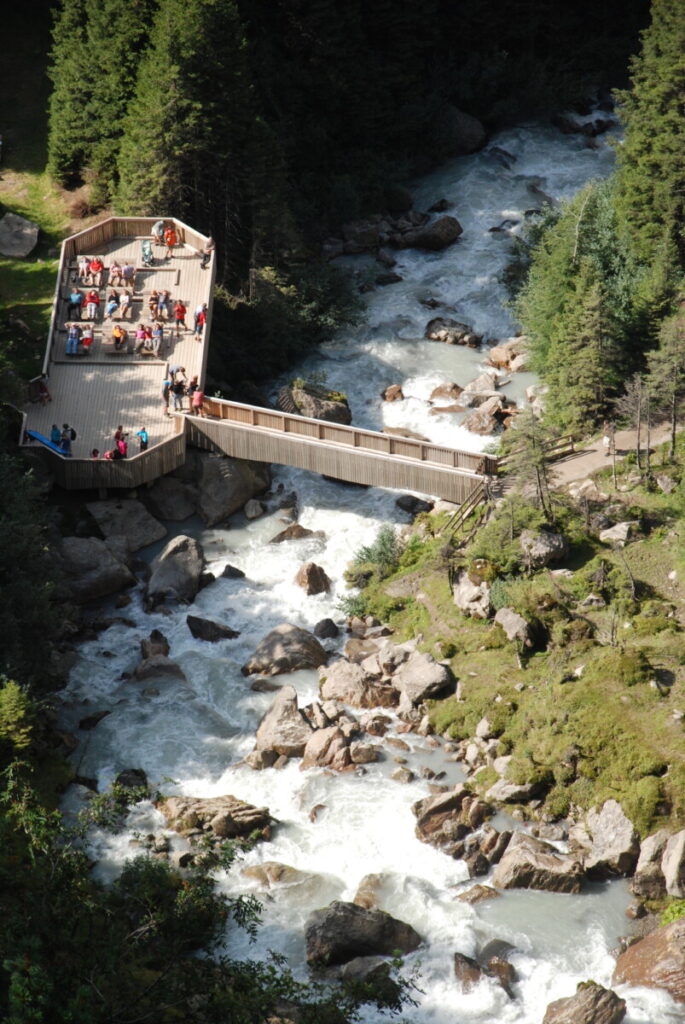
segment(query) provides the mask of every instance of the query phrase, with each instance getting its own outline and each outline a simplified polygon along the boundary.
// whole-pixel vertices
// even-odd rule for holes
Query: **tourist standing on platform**
[[[174,225],[168,225],[164,232],[164,241],[167,248],[165,256],[166,259],[171,259],[173,255],[173,249],[178,243],[178,237]]]
[[[186,367],[178,365],[174,365],[169,367],[169,376],[172,384],[176,381],[176,377],[180,374],[182,377],[184,384],[187,382]]]
[[[71,443],[76,439],[77,435],[74,428],[70,427],[68,423],[64,423],[61,433],[60,446],[66,455],[71,455]]]
[[[211,260],[212,255],[215,250],[215,240],[210,236],[202,250],[201,255],[201,261],[200,268],[205,270]]]
[[[193,393],[191,401],[191,410],[193,414],[203,417],[204,415],[204,401],[205,395],[203,390],[199,387]]]
[[[142,427],[136,434],[136,436],[139,440],[140,452],[143,452],[147,450],[149,437],[148,438],[148,433],[145,427]]]
[[[45,373],[41,373],[36,380],[36,382],[38,393],[38,400],[44,405],[52,401],[51,395],[47,385],[48,375]]]
[[[95,448],[93,448],[91,452],[91,459],[98,460],[100,456],[100,454],[99,449]]]
[[[181,326],[184,330],[188,330],[185,319],[187,310],[185,305],[179,300],[174,305],[173,312],[177,336],[180,336],[181,332]]]
[[[172,386],[173,402],[175,411],[183,411],[183,399],[185,392],[185,380],[176,380]]]
[[[153,243],[161,245],[164,243],[165,225],[165,221],[161,219],[156,221],[152,228],[151,235]]]
[[[62,433],[59,427],[55,424],[53,424],[51,430],[50,437],[50,441],[54,444],[58,446],[60,445]]]
[[[81,320],[81,312],[83,301],[83,296],[80,290],[75,285],[72,289],[68,299],[68,318]]]
[[[197,341],[201,341],[202,335],[207,317],[207,303],[200,303],[197,307],[194,313],[194,335]]]
[[[163,400],[164,414],[168,417],[171,415],[168,408],[169,404],[171,389],[171,379],[164,379],[162,387],[162,396]]]

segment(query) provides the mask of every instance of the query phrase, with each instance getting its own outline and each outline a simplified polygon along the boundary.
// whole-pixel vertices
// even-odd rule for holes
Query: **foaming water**
[[[62,701],[64,726],[76,729],[80,719],[98,709],[111,712],[83,740],[74,758],[80,775],[94,778],[102,790],[124,768],[140,767],[163,792],[202,796],[231,794],[269,809],[277,822],[271,842],[258,845],[217,882],[228,894],[254,889],[263,901],[263,925],[253,946],[234,928],[226,935],[226,949],[237,957],[266,957],[270,949],[282,953],[298,976],[305,977],[304,925],[310,911],[335,899],[352,899],[365,875],[376,874],[379,906],[412,924],[426,940],[418,952],[406,958],[407,968],[419,967],[421,992],[410,1016],[419,1024],[539,1024],[549,1001],[574,993],[577,982],[590,978],[609,986],[614,962],[610,952],[626,928],[627,889],[623,882],[592,886],[578,897],[515,890],[473,907],[454,898],[470,885],[465,867],[415,839],[412,804],[430,792],[420,770],[445,771],[447,784],[458,782],[461,770],[417,736],[403,736],[409,750],[385,746],[384,759],[358,774],[335,775],[289,763],[284,769],[254,772],[241,764],[273,695],[253,691],[240,669],[266,632],[285,621],[309,628],[326,615],[342,621],[336,602],[345,590],[341,574],[354,552],[374,539],[382,523],[405,524],[393,492],[336,485],[306,472],[277,466],[274,481],[297,493],[300,524],[325,535],[281,544],[268,543],[286,525],[277,509],[252,522],[234,515],[228,527],[209,530],[191,521],[175,531],[197,535],[216,577],[229,562],[245,572],[245,579],[218,579],[199,594],[191,611],[239,629],[240,638],[209,644],[191,637],[184,609],[146,614],[138,587],[126,612],[136,627],[117,624],[83,646]],[[444,196],[465,229],[460,241],[442,253],[399,252],[397,269],[404,281],[366,295],[365,323],[336,337],[297,371],[301,374],[324,369],[330,386],[348,392],[355,424],[368,427],[401,426],[443,443],[479,451],[487,440],[466,432],[454,414],[431,415],[428,398],[435,385],[447,381],[465,384],[483,369],[484,353],[422,340],[426,322],[434,315],[455,316],[489,339],[509,337],[516,330],[501,281],[511,246],[511,235],[488,230],[507,220],[514,235],[538,200],[532,186],[558,198],[570,197],[586,180],[609,173],[613,154],[605,141],[592,151],[581,140],[533,125],[512,129],[491,141],[518,158],[507,171],[486,152],[451,162],[415,185],[416,208],[423,209]],[[453,953],[474,954],[494,937],[513,944],[512,961],[520,977],[511,1000],[491,978],[463,993],[453,974]],[[96,833],[97,875],[104,880],[114,878],[126,858],[138,853],[135,834],[165,830],[161,813],[145,802],[132,810],[126,831],[116,835]],[[155,627],[163,632],[186,678],[136,684],[129,677],[139,659],[139,642]],[[665,993],[618,988],[628,1003],[627,1024],[669,1024],[684,1018]],[[291,865],[305,874],[265,893],[241,870],[269,859]],[[331,594],[307,597],[293,581],[299,566],[308,559],[318,562],[333,581]],[[300,671],[278,681],[295,685],[302,705],[318,695],[317,674]],[[504,391],[520,403],[532,376],[519,373]],[[402,383],[405,400],[384,405],[378,395],[389,383]],[[400,755],[417,775],[405,785],[390,777]],[[353,271],[369,272],[369,259],[345,259]],[[443,302],[444,308],[428,310],[421,300]],[[64,809],[78,805],[78,793],[71,792]],[[363,1019],[372,1024],[380,1017],[369,1008]],[[169,832],[173,846],[183,847],[183,840]],[[333,653],[342,641],[324,642]]]

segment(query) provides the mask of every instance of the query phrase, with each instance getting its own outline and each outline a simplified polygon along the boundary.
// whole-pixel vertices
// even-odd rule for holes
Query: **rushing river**
[[[428,794],[428,783],[419,777],[420,767],[447,768],[456,782],[458,769],[416,735],[404,736],[412,749],[404,753],[418,780],[405,785],[391,779],[395,749],[363,774],[333,777],[318,769],[301,772],[297,763],[257,773],[238,764],[252,748],[257,724],[273,696],[254,692],[239,670],[261,638],[280,622],[291,622],[309,629],[324,616],[343,619],[335,603],[343,591],[342,572],[356,549],[373,540],[381,523],[406,523],[392,492],[341,486],[302,471],[275,466],[275,483],[298,494],[299,522],[326,535],[270,546],[267,541],[284,526],[277,508],[252,523],[237,514],[226,529],[205,530],[198,522],[181,526],[201,539],[211,571],[218,577],[227,562],[244,570],[246,579],[219,579],[200,593],[192,611],[240,630],[240,639],[211,644],[192,639],[183,607],[170,615],[144,613],[139,589],[125,613],[137,623],[136,629],[116,625],[82,647],[64,698],[63,721],[75,729],[79,719],[99,709],[112,712],[82,739],[75,757],[79,774],[96,778],[102,790],[123,768],[140,767],[165,791],[197,796],[232,794],[268,809],[279,822],[272,841],[258,846],[218,881],[231,895],[250,888],[240,868],[264,860],[280,861],[312,874],[309,879],[272,888],[264,898],[263,925],[253,946],[237,928],[226,939],[232,956],[267,957],[269,949],[284,954],[297,974],[305,978],[303,927],[309,911],[338,898],[352,900],[363,876],[381,874],[380,906],[413,925],[427,941],[406,963],[420,970],[418,1006],[406,1015],[418,1024],[540,1024],[548,1002],[574,993],[577,982],[591,978],[609,987],[614,962],[610,952],[629,925],[624,913],[630,897],[624,882],[593,885],[577,897],[517,890],[473,907],[455,900],[456,893],[470,887],[465,867],[415,839],[411,803]],[[348,393],[355,424],[369,427],[402,426],[447,444],[479,451],[486,440],[464,431],[447,415],[430,416],[429,393],[440,382],[468,383],[482,368],[483,353],[421,340],[426,322],[434,315],[454,316],[491,340],[515,333],[501,278],[512,242],[508,233],[488,231],[504,221],[522,222],[526,211],[541,204],[531,190],[533,184],[556,198],[570,198],[589,178],[606,176],[612,165],[612,150],[604,138],[591,150],[580,136],[565,137],[552,128],[523,125],[491,141],[517,159],[507,168],[487,152],[453,161],[414,185],[415,207],[422,210],[445,197],[465,230],[459,242],[442,253],[399,252],[397,269],[403,281],[367,294],[364,324],[335,338],[298,370],[302,376],[325,370],[328,385]],[[492,938],[506,939],[517,949],[511,959],[520,977],[513,1000],[490,978],[465,994],[453,975],[453,953],[472,955]],[[139,639],[160,628],[189,681],[167,680],[150,689],[121,677],[139,662]],[[131,813],[128,832],[96,836],[99,878],[110,879],[138,849],[130,844],[134,831],[162,831],[163,818],[152,806],[142,803]],[[628,1004],[627,1024],[666,1024],[684,1017],[664,993],[620,988]],[[333,581],[332,594],[308,598],[293,581],[297,569],[307,559],[320,563]],[[317,696],[316,673],[301,672],[278,680],[295,685],[302,705]],[[383,405],[379,393],[390,383],[401,383],[406,400]],[[521,402],[531,376],[519,373],[505,393]],[[353,271],[368,273],[368,258],[343,259]],[[443,302],[448,309],[427,310],[420,300]],[[72,788],[67,804],[78,803],[78,788]],[[312,822],[309,811],[324,805]],[[325,641],[332,652],[341,641]]]

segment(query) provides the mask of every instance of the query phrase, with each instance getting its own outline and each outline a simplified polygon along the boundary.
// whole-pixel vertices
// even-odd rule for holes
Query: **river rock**
[[[474,116],[460,110],[451,104],[445,104],[436,118],[434,125],[434,131],[437,147],[436,156],[443,161],[446,157],[467,155],[481,149],[487,141],[487,133],[481,122]]]
[[[347,740],[343,732],[337,725],[316,729],[307,741],[304,751],[301,765],[302,769],[313,767],[325,767],[335,770],[342,770],[351,764],[351,758]]]
[[[592,878],[604,878],[612,874],[631,875],[638,859],[640,846],[638,836],[631,821],[626,816],[621,806],[615,799],[606,800],[599,812],[594,809],[590,810],[586,817],[586,824],[592,840],[592,846],[584,862],[586,873]]]
[[[263,504],[255,498],[251,498],[246,503],[243,509],[243,513],[248,520],[254,520],[262,516],[265,510]]]
[[[463,388],[453,382],[438,385],[434,388],[429,397],[429,401],[434,402],[443,400],[449,402],[454,402],[462,395]]]
[[[195,513],[197,501],[197,492],[193,486],[172,476],[168,475],[155,480],[146,492],[146,500],[152,506],[154,513],[162,519],[173,521],[183,521]]]
[[[180,666],[175,662],[166,656],[161,654],[155,654],[141,661],[136,667],[134,671],[134,676],[137,681],[147,681],[160,678],[172,678],[186,681],[186,677]]]
[[[527,352],[527,339],[524,337],[515,337],[492,347],[488,354],[487,363],[495,368],[503,370],[510,370],[512,361]]]
[[[441,342],[452,345],[471,345],[480,343],[480,336],[475,335],[471,327],[463,323],[450,318],[437,317],[430,320],[426,326],[423,336],[428,340]]]
[[[67,587],[73,600],[82,605],[115,593],[123,588],[131,586],[136,582],[135,577],[121,556],[121,549],[111,542],[92,537],[65,537],[56,546],[57,560],[62,570]]]
[[[666,885],[661,865],[663,854],[670,835],[666,830],[662,829],[646,838],[641,844],[640,853],[633,878],[630,884],[630,891],[641,900],[659,900],[665,895]]]
[[[184,535],[178,535],[170,541],[152,563],[152,572],[146,588],[147,602],[154,608],[165,600],[172,599],[179,602],[192,603],[199,589],[200,581],[204,568],[204,554],[201,546],[194,538]]]
[[[293,686],[287,685],[282,688],[275,697],[270,707],[260,722],[256,734],[256,751],[270,751],[289,757],[301,757],[309,740],[313,734],[312,726],[298,706],[297,693]]]
[[[681,919],[671,924],[660,927],[636,943],[628,947],[618,958],[612,982],[666,990],[676,1002],[685,1003],[685,919]]]
[[[393,384],[385,388],[381,395],[384,402],[392,402],[404,400],[404,396],[401,385],[397,384]]]
[[[39,225],[13,212],[6,212],[0,220],[0,256],[23,259],[29,256],[37,244],[40,229]]]
[[[415,832],[418,839],[436,847],[450,856],[461,855],[462,840],[473,828],[468,822],[468,810],[472,801],[465,786],[460,784],[450,791],[419,800],[411,808],[417,820]]]
[[[290,389],[292,398],[300,414],[306,417],[347,425],[352,422],[352,416],[346,398],[331,398],[329,390],[310,385]]]
[[[275,861],[265,861],[258,864],[248,866],[241,869],[241,875],[256,881],[265,888],[270,888],[276,885],[290,884],[303,882],[315,877],[309,872],[305,872],[288,865]]]
[[[148,637],[142,638],[140,642],[142,659],[146,659],[158,655],[168,656],[170,651],[170,646],[168,641],[164,634],[158,629],[153,629]]]
[[[333,639],[339,637],[339,628],[333,620],[329,618],[325,618],[316,623],[314,630],[314,635],[320,639]]]
[[[377,762],[380,758],[380,752],[378,747],[372,744],[357,740],[350,744],[350,757],[353,764],[365,764]]]
[[[409,925],[380,910],[363,908],[351,903],[335,901],[327,907],[315,910],[306,921],[305,934],[307,961],[311,964],[338,964],[347,962],[359,956],[378,955],[394,955],[397,951],[404,953],[415,951],[422,941],[420,935]]]
[[[297,540],[315,536],[320,537],[324,536],[322,532],[318,531],[313,531],[306,528],[297,523],[293,523],[282,531],[270,539],[269,543],[281,543],[288,540]]]
[[[156,804],[165,817],[168,827],[182,834],[199,830],[211,832],[216,838],[227,839],[249,838],[257,831],[263,839],[269,839],[271,832],[271,817],[267,808],[258,808],[233,796],[228,795],[211,798],[198,798],[182,796],[173,796],[161,800]]]
[[[478,883],[462,893],[459,893],[454,899],[471,905],[492,899],[497,898],[501,895],[497,890],[490,886]]]
[[[125,536],[128,540],[132,552],[136,551],[166,536],[168,530],[152,516],[141,502],[133,499],[123,499],[92,502],[87,503],[86,507],[97,523],[104,537]]]
[[[484,973],[482,968],[475,959],[456,951],[453,958],[453,963],[455,976],[460,983],[464,991],[468,991],[480,982]]]
[[[241,579],[245,578],[245,572],[238,568],[229,564],[227,564],[221,573],[221,578],[232,579]]]
[[[480,407],[476,409],[462,420],[461,426],[465,429],[480,436],[488,436],[497,432],[501,422],[495,414],[502,411],[502,401],[497,395],[494,399],[489,399]],[[495,402],[495,405],[489,404]]]
[[[323,568],[312,562],[307,562],[300,567],[295,578],[295,582],[304,589],[308,595],[314,595],[322,593],[327,593],[330,589],[331,582]]]
[[[554,847],[547,843],[520,832],[515,832],[494,872],[493,883],[499,888],[529,888],[562,893],[575,893],[580,891],[582,882],[582,866],[570,857],[558,853]]]
[[[538,569],[563,558],[567,552],[568,546],[566,539],[561,534],[545,531],[536,532],[529,530],[523,530],[518,540],[527,565],[534,569]]]
[[[413,231],[405,232],[399,239],[400,247],[409,247],[432,251],[439,251],[454,243],[463,232],[463,228],[456,218],[448,214]],[[393,244],[398,245],[398,235],[394,234],[391,238]]]
[[[549,1003],[542,1024],[620,1024],[626,1013],[626,1002],[610,990],[592,981],[578,983],[575,995]]]
[[[685,829],[671,836],[666,843],[661,863],[661,867],[665,882],[666,892],[671,896],[681,898],[685,897]]]
[[[125,789],[133,790],[148,791],[148,781],[147,776],[144,770],[139,768],[128,768],[118,773],[115,779],[115,784]]]
[[[517,784],[502,778],[494,783],[485,793],[486,799],[499,803],[526,803],[535,797],[539,791],[540,787],[530,783]]]
[[[244,506],[249,499],[266,490],[270,483],[270,469],[269,464],[236,459],[226,456],[204,452],[198,453],[197,470],[197,482],[198,490],[197,509],[206,525],[213,526],[223,521]]]
[[[369,677],[358,664],[342,659],[338,659],[319,671],[321,697],[325,700],[339,700],[354,707],[367,708],[396,706],[399,700],[398,692],[391,685]]]
[[[509,641],[516,640],[526,647],[532,647],[532,635],[530,627],[526,620],[519,614],[509,607],[499,608],[495,615],[494,620],[504,631]]]
[[[313,732],[311,725],[297,706],[297,692],[293,686],[284,686],[274,697],[268,710],[257,727],[255,746],[256,751],[271,751],[278,755],[284,755],[289,758],[301,758],[305,748]]]
[[[467,572],[461,572],[458,577],[453,590],[453,600],[457,607],[465,614],[475,618],[484,619],[488,618],[491,612],[490,587],[486,580],[477,584],[473,583]]]
[[[233,639],[239,637],[240,633],[223,624],[196,616],[188,615],[186,618],[187,625],[191,633],[195,638],[214,643],[226,639]]]
[[[249,661],[241,669],[243,675],[259,674],[270,676],[292,672],[302,669],[310,669],[325,665],[328,658],[327,653],[313,634],[294,625],[286,623],[278,626],[261,640]]]
[[[410,710],[428,698],[436,695],[446,689],[452,681],[451,672],[446,666],[436,661],[431,655],[413,650],[392,677],[392,685],[400,694],[400,710]]]

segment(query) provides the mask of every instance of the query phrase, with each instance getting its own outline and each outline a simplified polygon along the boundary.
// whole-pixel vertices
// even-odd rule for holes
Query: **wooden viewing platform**
[[[436,495],[458,503],[466,501],[487,475],[497,474],[497,458],[245,404],[205,398],[204,418],[180,412],[166,417],[161,390],[169,365],[185,366],[187,377],[197,376],[203,387],[210,333],[215,264],[214,255],[206,271],[201,270],[199,253],[208,239],[173,218],[162,218],[175,225],[179,242],[172,258],[164,260],[164,247],[153,246],[154,264],[148,268],[141,263],[142,241],[150,238],[155,218],[110,218],[64,241],[43,370],[49,375],[50,403],[28,405],[24,413],[20,444],[23,451],[37,452],[47,462],[56,482],[67,489],[132,488],[151,481],[183,464],[187,443],[243,459],[291,465],[347,481]],[[109,339],[114,321],[102,324],[109,282],[107,272],[103,275],[94,343],[90,355],[68,356],[66,350],[67,299],[76,277],[78,255],[102,255],[107,269],[115,259],[122,264],[131,261],[136,268],[133,310],[125,328],[131,332],[139,322],[150,323],[147,300],[151,289],[170,291],[172,303],[180,298],[187,308],[189,329],[176,338],[171,314],[160,357],[113,352]],[[31,443],[25,432],[30,429],[48,437],[53,423],[61,427],[66,421],[78,431],[71,457],[61,455],[38,442]],[[119,423],[129,435],[130,457],[116,461],[89,458],[93,447],[103,452],[113,446],[113,434]],[[204,301],[209,309],[202,342],[193,339],[193,310]],[[143,426],[150,435],[148,451],[139,454],[134,435]]]

